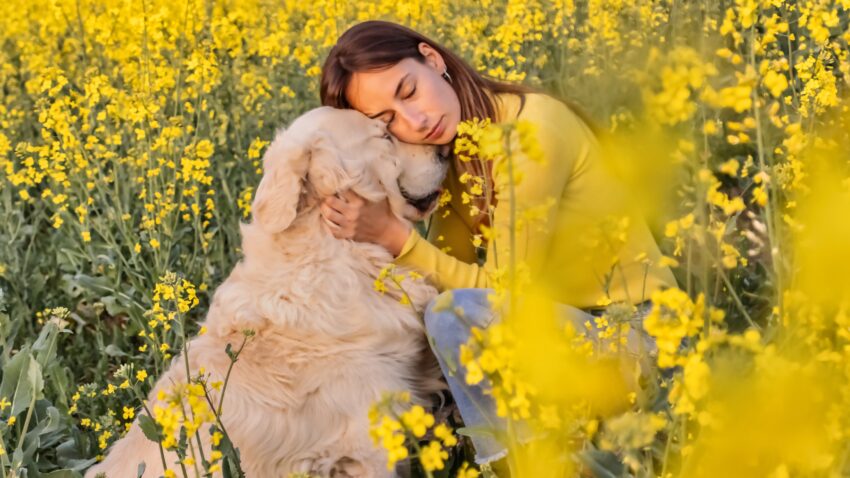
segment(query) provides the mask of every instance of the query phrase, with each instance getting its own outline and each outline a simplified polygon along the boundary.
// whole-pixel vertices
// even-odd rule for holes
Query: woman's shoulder
[[[528,110],[527,105],[530,101],[536,105],[531,110],[538,109],[540,102],[546,102],[548,95],[542,93],[532,92],[501,92],[495,95],[497,110],[497,116],[500,122],[513,121],[529,115],[527,115]]]
[[[501,121],[511,121],[516,120],[530,123],[537,139],[544,151],[548,151],[552,154],[561,153],[576,148],[583,150],[596,144],[598,140],[594,132],[581,115],[566,102],[545,92],[532,91],[519,94],[508,92],[497,93],[497,102],[498,114]]]
[[[540,133],[549,136],[551,140],[559,139],[572,142],[582,139],[591,139],[595,136],[590,128],[577,112],[572,109],[567,103],[547,93],[539,92],[529,92],[521,95],[510,93],[504,93],[499,96],[504,99],[505,111],[507,118],[525,121],[534,124]]]
[[[571,121],[578,120],[578,115],[563,101],[547,93],[533,92],[531,93],[526,93],[523,107],[518,113],[518,119],[546,122],[550,124],[552,120]],[[560,121],[556,121],[555,125],[560,124]]]

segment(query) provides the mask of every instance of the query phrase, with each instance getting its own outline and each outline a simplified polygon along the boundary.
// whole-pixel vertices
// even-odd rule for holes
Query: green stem
[[[143,408],[151,420],[154,421],[153,415],[150,411],[144,399],[139,391],[138,391],[135,386],[132,388],[137,398],[141,403]],[[157,442],[163,467],[163,469],[167,469],[168,467],[165,456],[164,449],[162,445],[161,437]]]

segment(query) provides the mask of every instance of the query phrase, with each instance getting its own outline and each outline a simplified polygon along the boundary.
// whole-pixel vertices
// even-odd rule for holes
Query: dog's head
[[[316,205],[323,198],[349,188],[371,202],[388,198],[392,210],[398,217],[413,221],[424,219],[435,209],[447,168],[447,161],[439,156],[435,146],[402,143],[388,133],[382,121],[369,118],[356,110],[327,107],[323,106],[309,111],[295,119],[287,129],[279,130],[263,157],[264,174],[257,189],[252,206],[253,218],[268,232],[277,233],[287,229],[301,211]]]

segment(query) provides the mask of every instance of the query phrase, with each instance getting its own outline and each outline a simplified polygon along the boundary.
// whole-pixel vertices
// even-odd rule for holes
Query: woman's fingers
[[[345,190],[335,195],[324,198],[320,206],[320,210],[322,215],[329,224],[331,231],[336,238],[342,238],[351,239],[355,237],[362,210],[366,204],[365,198],[350,190]]]
[[[330,196],[325,199],[324,203],[341,214],[350,222],[356,222],[360,216],[361,210],[365,204],[365,199],[350,190],[346,190],[345,192],[339,194],[339,197],[335,196]]]
[[[330,206],[324,203],[319,207],[323,217],[335,226],[340,227],[345,220],[345,217],[342,213]]]
[[[355,207],[359,207],[363,205],[365,201],[365,199],[352,190],[348,189],[340,193],[341,198],[346,202],[351,205]]]
[[[329,196],[324,199],[323,203],[329,207],[341,213],[347,208],[347,203],[342,199],[338,197],[334,196]]]

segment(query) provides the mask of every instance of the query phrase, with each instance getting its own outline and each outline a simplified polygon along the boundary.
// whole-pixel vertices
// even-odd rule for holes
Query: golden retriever
[[[414,306],[400,304],[400,291],[376,292],[373,284],[381,269],[392,261],[391,255],[379,245],[334,239],[317,208],[321,198],[349,188],[372,202],[387,197],[396,216],[417,221],[433,211],[447,165],[432,146],[405,144],[388,134],[383,123],[354,111],[320,106],[295,119],[287,129],[279,131],[263,156],[264,172],[252,205],[252,223],[240,223],[244,256],[215,292],[204,322],[209,331],[188,341],[189,366],[194,377],[203,366],[212,381],[223,380],[231,361],[224,350],[229,342],[235,349],[242,341],[244,328],[256,331],[235,364],[227,385],[222,416],[224,426],[241,455],[242,466],[248,478],[279,478],[297,471],[319,476],[390,477],[384,452],[374,446],[368,434],[368,408],[387,391],[409,391],[415,403],[429,404],[435,393],[445,388],[436,362],[428,346],[421,318],[418,314],[437,293],[434,288],[420,280],[405,280],[404,289]],[[136,419],[130,431],[110,448],[104,460],[87,471],[86,478],[102,473],[111,478],[136,477],[139,462],[147,464],[143,477],[160,477],[164,472],[158,444],[145,437]],[[148,396],[148,409],[156,407],[158,390],[187,381],[182,353],[158,380]],[[200,430],[206,457],[210,456],[208,424]],[[179,470],[176,453],[168,452],[165,459],[170,468]]]

